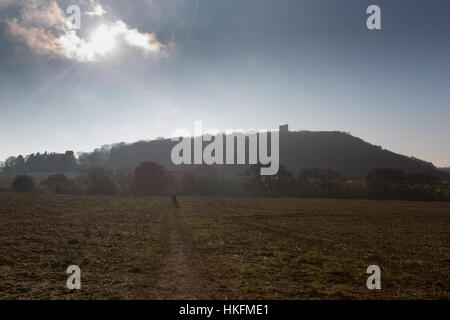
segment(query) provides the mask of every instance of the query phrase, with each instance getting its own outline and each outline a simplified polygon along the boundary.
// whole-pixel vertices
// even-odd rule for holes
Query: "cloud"
[[[68,17],[55,1],[50,2],[45,0],[30,0],[22,3],[20,17],[6,20],[10,36],[24,43],[33,53],[83,62],[96,61],[110,53],[119,44],[138,50],[146,57],[164,57],[168,55],[168,47],[160,42],[155,33],[146,33],[130,27],[124,22],[120,20],[105,22],[98,23],[89,36],[81,37],[73,24],[69,21]],[[90,1],[91,11],[86,11],[87,15],[93,18],[103,16],[106,12],[98,2]],[[6,0],[1,0],[0,4],[6,4]]]
[[[17,19],[7,21],[7,23],[9,28],[10,34],[16,38],[24,43],[36,53],[41,54],[49,54],[59,56],[61,52],[60,53],[60,48],[58,45],[57,38],[52,34],[48,32],[43,28],[33,27],[25,27],[20,24],[17,20]]]
[[[114,23],[108,24],[102,24],[95,29],[89,40],[82,39],[76,35],[76,31],[70,31],[56,40],[60,45],[66,57],[80,61],[94,61],[112,51],[120,38],[125,44],[131,47],[141,50],[145,56],[149,55],[164,56],[167,54],[164,50],[166,46],[160,43],[154,33],[141,33],[136,29],[130,29],[124,22],[119,20]]]
[[[88,11],[87,10],[86,15],[91,16],[103,16],[106,12],[103,8],[101,4],[95,4],[93,7],[92,11]]]

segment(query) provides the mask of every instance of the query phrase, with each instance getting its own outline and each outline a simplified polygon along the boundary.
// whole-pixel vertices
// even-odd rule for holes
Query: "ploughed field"
[[[168,197],[118,197],[0,193],[0,299],[383,299],[450,299],[450,203],[391,201],[304,199],[213,198],[179,197],[180,208],[173,208]],[[66,285],[68,275],[65,270],[71,265],[78,265],[81,270],[81,290],[69,290]],[[381,269],[381,290],[368,290],[366,268],[377,264]]]

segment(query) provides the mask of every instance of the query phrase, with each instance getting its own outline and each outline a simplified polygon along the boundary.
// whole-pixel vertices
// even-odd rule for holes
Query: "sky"
[[[206,129],[272,129],[287,122],[291,130],[344,131],[395,152],[429,161],[440,167],[450,167],[450,18],[450,2],[446,0],[421,1],[413,0],[380,1],[372,0],[138,0],[131,1],[110,0],[0,0],[0,161],[12,155],[40,152],[89,151],[106,144],[170,137],[175,130],[182,128],[193,130],[193,121],[200,120]],[[367,7],[375,4],[381,8],[381,30],[367,30]],[[77,29],[66,10],[71,4],[81,8],[81,29]]]

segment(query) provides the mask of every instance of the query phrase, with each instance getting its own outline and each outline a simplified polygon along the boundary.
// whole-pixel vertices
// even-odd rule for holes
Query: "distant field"
[[[40,194],[0,193],[0,299],[264,299],[450,299],[450,204],[400,201],[273,199],[180,198],[181,209],[172,208],[168,198],[134,197],[63,196]],[[82,290],[71,291],[66,288],[66,268],[73,263],[81,267]],[[382,290],[368,290],[365,284],[367,277],[366,268],[373,263],[381,267]]]

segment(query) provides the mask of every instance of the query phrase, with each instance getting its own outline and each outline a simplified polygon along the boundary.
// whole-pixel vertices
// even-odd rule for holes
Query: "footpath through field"
[[[205,289],[204,280],[201,276],[196,266],[197,262],[192,247],[192,240],[189,235],[187,228],[182,222],[181,209],[177,208],[171,208],[168,212],[165,218],[166,230],[166,243],[164,249],[164,255],[161,262],[161,267],[157,275],[157,284],[158,296],[151,298],[158,299],[208,299],[210,298]]]

